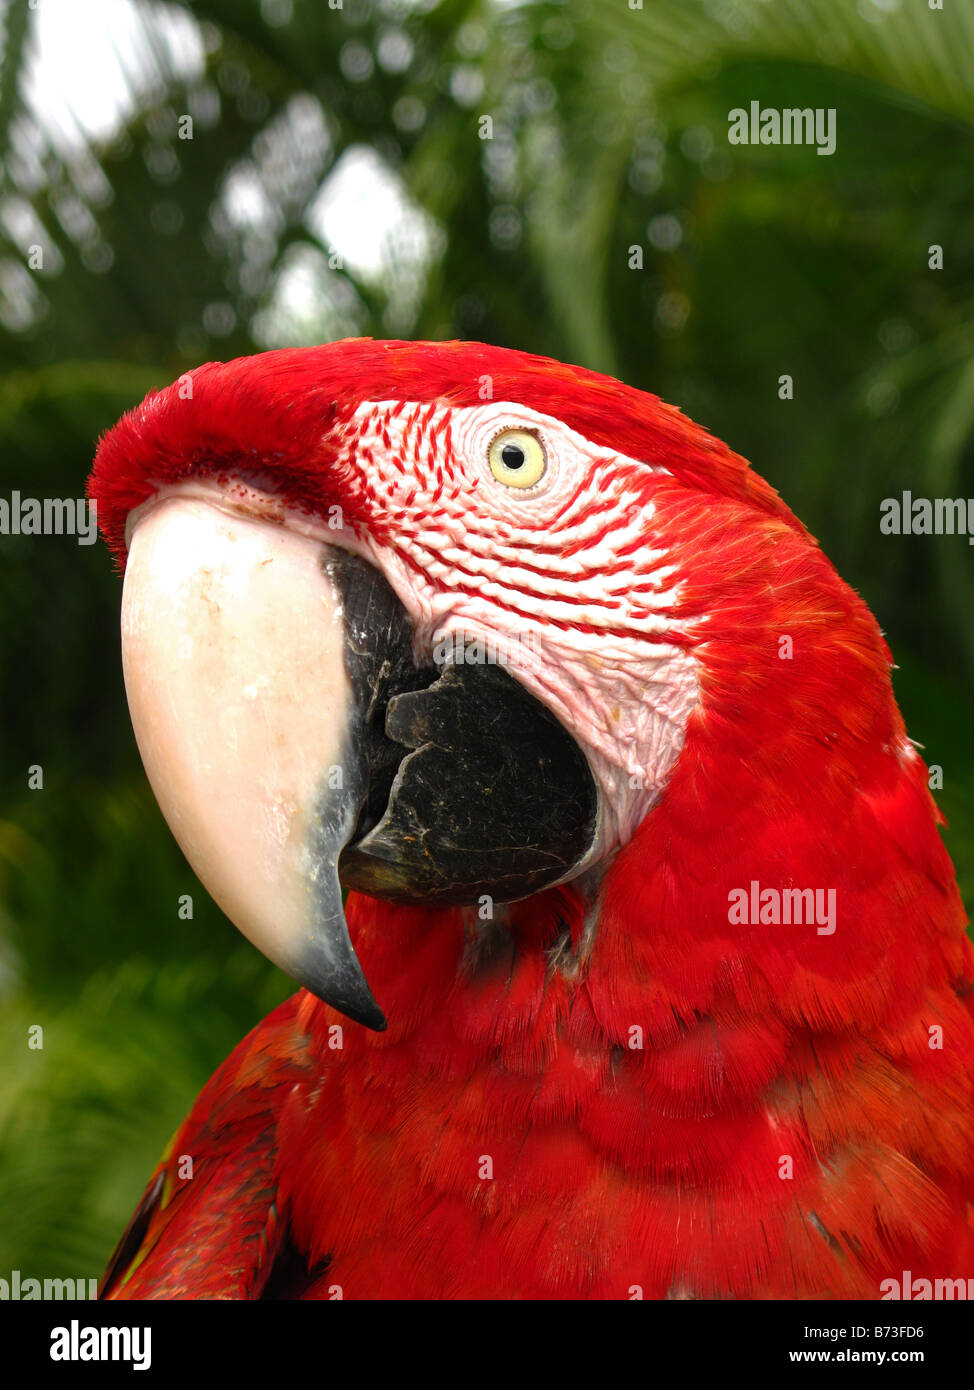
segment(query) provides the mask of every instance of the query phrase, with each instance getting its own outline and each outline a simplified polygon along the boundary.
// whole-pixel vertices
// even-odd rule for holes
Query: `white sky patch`
[[[29,110],[48,135],[53,146],[63,155],[86,140],[97,141],[110,138],[122,123],[142,104],[147,93],[162,94],[164,77],[154,49],[146,36],[144,16],[130,0],[39,0],[33,15],[32,52],[24,76],[24,96]],[[150,9],[163,59],[181,77],[192,82],[203,74],[204,48],[198,24],[187,12],[174,6],[155,5]]]
[[[442,251],[445,236],[436,221],[411,199],[401,179],[371,147],[360,144],[349,147],[334,166],[308,211],[304,222],[328,251],[341,257],[345,267],[367,284],[382,285],[390,297],[384,325],[391,334],[408,333],[430,264]]]
[[[395,267],[425,263],[429,254],[434,225],[431,218],[408,200],[400,179],[394,174],[370,146],[356,144],[346,150],[329,175],[307,213],[306,223],[325,247],[340,254],[348,267],[365,281],[382,281]]]
[[[254,315],[251,326],[255,340],[261,348],[312,345],[358,335],[363,331],[363,307],[348,280],[329,271],[325,254],[311,243],[289,247],[268,303]]]
[[[91,209],[109,202],[113,193],[97,159],[97,146],[111,140],[136,112],[163,103],[173,75],[191,86],[202,81],[215,33],[174,4],[139,5],[132,0],[37,0],[22,82],[26,113],[12,128],[9,173],[28,198],[48,182],[42,159],[47,142],[73,170],[74,183]],[[315,97],[300,93],[256,136],[252,149],[228,170],[224,186],[213,190],[215,205],[238,234],[254,233],[268,245],[268,259],[287,219],[307,205],[303,223],[327,255],[336,252],[351,275],[389,294],[383,328],[394,335],[409,333],[428,273],[445,240],[439,225],[412,201],[401,178],[366,144],[351,146],[329,170],[334,148],[326,115]],[[289,253],[278,271],[271,297],[254,326],[259,342],[278,345],[356,331],[362,305],[339,271],[333,274],[310,242],[303,254]],[[45,246],[51,272],[60,268],[56,248],[26,223],[25,208],[10,202],[4,223],[18,245],[27,236]],[[12,318],[23,328],[37,315],[24,286],[0,284],[0,297],[24,299]],[[383,0],[394,17],[435,7],[434,0]],[[274,160],[285,134],[292,144],[287,161]],[[278,187],[273,175],[280,164],[287,186]]]

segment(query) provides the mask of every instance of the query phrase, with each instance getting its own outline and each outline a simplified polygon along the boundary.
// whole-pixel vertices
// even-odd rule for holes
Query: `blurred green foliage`
[[[195,23],[196,58],[179,52],[161,6],[139,3],[142,44],[123,61],[130,103],[105,142],[56,128],[26,98],[34,11],[10,0],[0,78],[0,495],[80,497],[97,436],[147,391],[206,359],[347,335],[482,338],[610,371],[677,404],[729,442],[774,483],[878,615],[899,663],[895,686],[911,733],[943,771],[947,836],[968,905],[974,900],[974,766],[970,690],[974,661],[972,552],[961,537],[894,539],[879,534],[879,501],[908,487],[920,495],[974,497],[974,10],[869,0],[669,0],[497,3],[463,0],[206,0],[180,7]],[[0,994],[0,1269],[50,1277],[98,1275],[163,1145],[209,1074],[247,1029],[292,988],[233,931],[199,888],[167,831],[143,778],[124,706],[117,635],[119,581],[102,546],[80,547],[69,537],[0,537]],[[750,103],[836,108],[838,150],[728,145],[727,111]],[[397,190],[379,264],[328,238],[352,170],[374,168]],[[28,765],[44,766],[43,791],[27,790]],[[45,268],[26,270],[30,244],[43,245]],[[44,1027],[44,1050],[26,1048],[28,1027]],[[794,400],[778,399],[778,376],[794,377]],[[944,247],[944,269],[928,268],[929,245]],[[195,896],[192,921],[176,914],[183,893]],[[183,115],[194,114],[193,139],[178,138]],[[643,269],[630,269],[632,246],[643,248]]]

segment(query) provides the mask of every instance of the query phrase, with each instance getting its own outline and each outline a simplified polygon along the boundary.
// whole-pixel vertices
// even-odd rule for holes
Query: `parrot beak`
[[[176,494],[150,502],[132,529],[122,602],[122,655],[127,698],[140,753],[158,803],[193,869],[229,918],[267,957],[349,1016],[376,1029],[386,1024],[363,976],[347,934],[338,874],[338,856],[356,826],[364,796],[348,740],[359,713],[346,669],[342,599],[319,542],[246,514],[235,514],[198,497]]]
[[[587,762],[565,729],[505,671],[496,667],[422,667],[414,661],[409,617],[379,570],[352,552],[202,487],[160,493],[131,514],[122,613],[123,672],[134,732],[154,794],[189,863],[223,911],[266,956],[325,1002],[374,1030],[387,1026],[352,948],[343,910],[342,883],[379,897],[449,903],[476,902],[482,892],[508,902],[568,876],[596,841],[597,793]]]

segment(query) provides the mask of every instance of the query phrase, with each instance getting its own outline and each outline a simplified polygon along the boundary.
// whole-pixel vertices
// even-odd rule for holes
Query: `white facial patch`
[[[389,581],[414,623],[417,658],[500,662],[566,726],[586,753],[602,794],[598,844],[580,869],[628,841],[663,790],[683,746],[688,719],[699,698],[698,665],[690,651],[668,639],[683,630],[672,614],[677,596],[667,551],[651,548],[646,539],[654,515],[645,480],[666,471],[596,444],[558,420],[513,402],[495,401],[472,407],[386,401],[361,404],[347,426],[347,454],[343,461],[355,467],[370,505],[394,530],[391,543],[378,542],[357,530],[357,541]],[[548,466],[536,485],[525,489],[504,484],[492,474],[487,457],[492,439],[509,429],[532,431],[542,442]]]

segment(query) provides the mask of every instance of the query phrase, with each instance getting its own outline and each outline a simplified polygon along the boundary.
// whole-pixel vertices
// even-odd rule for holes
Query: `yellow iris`
[[[524,489],[535,485],[545,473],[547,465],[546,455],[541,441],[534,433],[519,429],[511,429],[498,434],[492,441],[489,447],[488,459],[493,476],[500,482],[513,487]]]

